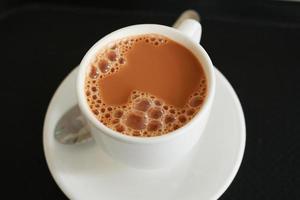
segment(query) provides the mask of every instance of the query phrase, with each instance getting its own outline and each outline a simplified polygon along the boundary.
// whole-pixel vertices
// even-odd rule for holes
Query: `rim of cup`
[[[134,143],[141,143],[148,144],[160,142],[173,139],[181,135],[186,134],[184,129],[190,130],[188,129],[199,120],[201,120],[202,114],[206,114],[207,115],[212,104],[215,92],[215,78],[214,67],[208,55],[204,49],[200,44],[193,41],[187,36],[180,31],[174,28],[162,25],[154,24],[141,24],[139,25],[133,25],[119,29],[105,36],[95,43],[88,51],[83,58],[79,66],[79,70],[76,85],[78,104],[82,113],[94,126],[105,134],[123,142]],[[177,129],[168,133],[159,136],[149,137],[138,137],[126,135],[109,128],[100,122],[93,114],[88,105],[84,89],[85,79],[89,71],[91,61],[99,51],[99,49],[105,48],[110,43],[119,39],[134,36],[142,35],[145,34],[156,34],[164,36],[180,44],[188,49],[198,59],[202,66],[207,80],[207,95],[202,106],[195,116],[184,125]]]

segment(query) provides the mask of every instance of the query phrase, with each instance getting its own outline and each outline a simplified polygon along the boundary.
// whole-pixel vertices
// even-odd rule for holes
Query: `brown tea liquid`
[[[129,37],[116,41],[100,51],[92,62],[89,74],[86,78],[85,89],[87,101],[90,108],[99,121],[108,127],[121,133],[127,135],[149,137],[162,135],[177,129],[187,123],[200,109],[206,96],[207,85],[205,75],[201,65],[197,58],[187,49],[183,46],[170,39],[160,35],[154,34],[146,34],[133,37]]]

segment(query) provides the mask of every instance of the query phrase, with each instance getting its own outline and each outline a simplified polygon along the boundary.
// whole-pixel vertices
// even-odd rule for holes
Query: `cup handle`
[[[199,43],[201,39],[202,29],[201,24],[198,22],[200,21],[200,17],[198,13],[196,11],[192,10],[187,10],[182,13],[174,24],[173,27],[177,29],[187,36],[192,40],[198,43]]]

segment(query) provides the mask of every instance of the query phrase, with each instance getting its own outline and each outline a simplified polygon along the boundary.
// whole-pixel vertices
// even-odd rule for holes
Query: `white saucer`
[[[77,67],[66,78],[59,87],[52,99],[45,118],[43,134],[45,155],[50,170],[56,182],[65,194],[72,200],[155,200],[199,200],[216,199],[220,197],[229,186],[237,172],[242,160],[245,146],[245,125],[243,112],[239,101],[233,89],[229,83],[220,72],[216,70],[216,97],[214,102],[213,109],[207,127],[198,144],[186,158],[179,164],[168,169],[152,170],[148,171],[131,168],[115,161],[102,152],[100,148],[96,146],[94,142],[89,142],[84,144],[72,145],[64,145],[57,142],[54,138],[54,129],[61,116],[68,110],[76,104],[75,83],[77,72]]]

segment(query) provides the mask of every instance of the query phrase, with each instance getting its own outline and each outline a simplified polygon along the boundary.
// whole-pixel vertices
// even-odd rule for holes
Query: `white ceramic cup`
[[[93,137],[96,141],[96,144],[101,146],[102,149],[114,159],[122,162],[136,168],[153,169],[169,166],[178,161],[191,150],[193,146],[197,143],[204,129],[210,113],[215,92],[215,76],[213,64],[203,47],[199,44],[201,35],[201,24],[196,20],[198,16],[194,11],[187,11],[181,15],[173,27],[153,24],[145,24],[129,26],[118,30],[111,33],[101,39],[95,44],[91,48],[85,55],[80,64],[77,82],[77,92],[79,108],[87,122]],[[89,72],[91,61],[100,49],[105,48],[107,44],[122,38],[142,34],[157,34],[165,36],[188,48],[199,60],[203,67],[207,80],[208,87],[207,90],[207,96],[201,109],[187,124],[180,128],[165,135],[153,137],[134,137],[121,134],[107,127],[98,121],[88,106],[84,90],[85,79]]]

